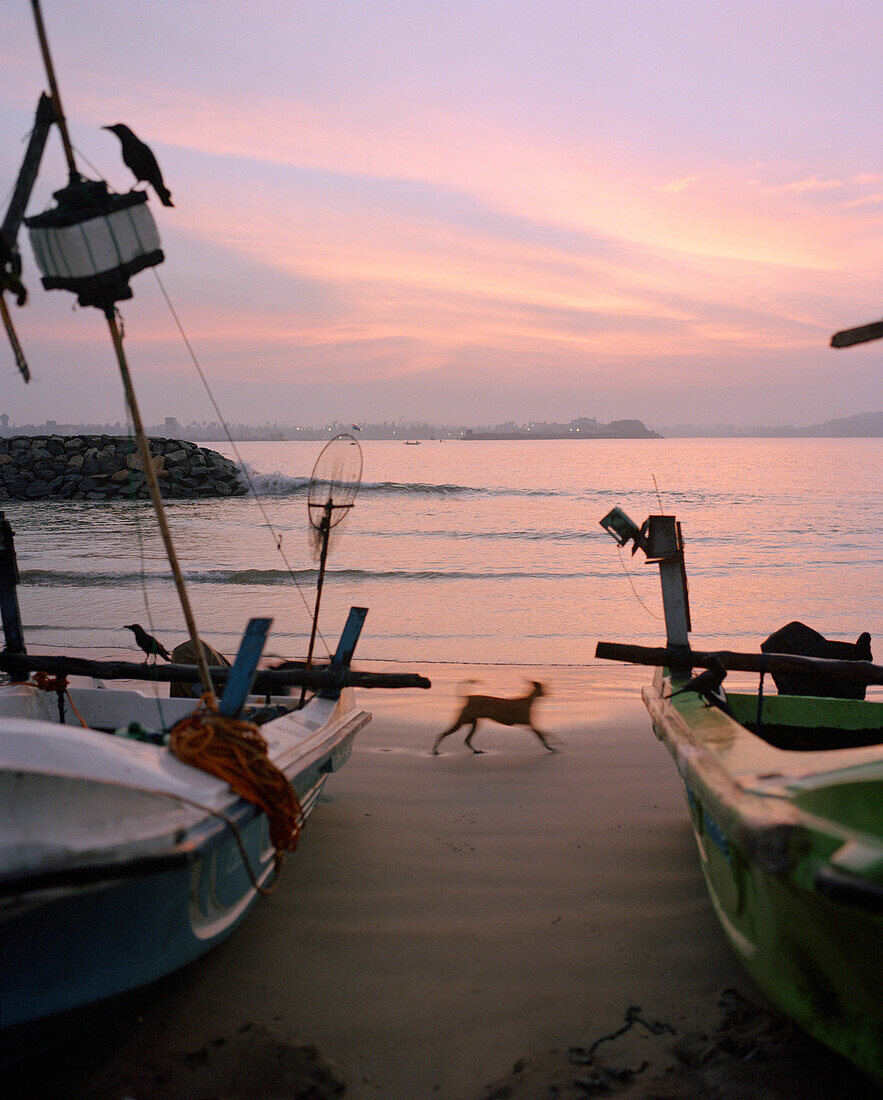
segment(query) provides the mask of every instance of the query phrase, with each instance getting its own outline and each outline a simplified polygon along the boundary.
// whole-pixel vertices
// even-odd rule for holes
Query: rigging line
[[[655,474],[651,474],[659,506],[659,512],[661,516],[664,512],[660,494]]]
[[[638,593],[621,553],[621,548],[617,547],[618,555],[625,574],[627,578],[637,601],[652,618],[661,622],[661,617],[651,610],[647,604],[642,600]]]
[[[153,621],[146,581],[146,565],[144,540],[138,513],[137,500],[133,493],[133,501],[135,505],[132,512],[139,551],[140,573],[140,583],[144,608],[148,623],[150,633],[155,636],[156,630]],[[153,696],[156,703],[160,725],[163,726],[163,716],[159,693],[158,683],[154,681],[154,687]],[[127,417],[128,438],[134,443],[133,426]],[[130,483],[131,485],[132,468],[130,468]],[[137,453],[134,449],[132,453]]]
[[[282,536],[275,529],[255,489],[250,475],[233,440],[227,423],[216,401],[193,348],[184,330],[183,326],[157,270],[153,266],[152,271],[195,368],[223,429],[227,440],[233,450],[247,483],[251,494],[273,538],[277,550],[282,558],[291,579],[308,613],[312,616],[313,612],[282,547]],[[329,657],[331,650],[321,631],[318,629],[318,636]]]

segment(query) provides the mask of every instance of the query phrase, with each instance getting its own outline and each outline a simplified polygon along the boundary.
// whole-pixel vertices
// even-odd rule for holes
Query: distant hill
[[[665,427],[661,430],[666,437],[744,437],[773,438],[806,437],[824,438],[829,437],[842,438],[883,437],[883,411],[875,411],[827,421],[804,427],[784,426],[743,428],[727,424],[699,425],[681,425]]]

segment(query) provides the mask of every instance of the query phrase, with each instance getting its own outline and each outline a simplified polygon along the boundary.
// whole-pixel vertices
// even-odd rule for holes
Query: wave
[[[599,530],[593,530],[545,530],[529,529],[508,531],[452,530],[417,531],[409,529],[395,531],[375,529],[363,529],[362,534],[368,537],[394,540],[403,538],[410,541],[415,539],[428,540],[460,541],[465,540],[490,541],[547,541],[552,542],[595,541],[606,536]]]
[[[305,495],[310,482],[310,478],[294,477],[277,472],[266,474],[257,473],[249,468],[246,463],[244,470],[252,489],[256,496],[263,497],[290,496]]]
[[[555,491],[498,487],[489,488],[446,483],[435,483],[382,481],[378,482],[363,482],[360,487],[359,494],[373,496],[440,497],[455,496],[555,496],[564,494]],[[260,497],[306,496],[312,479],[304,477],[294,477],[280,472],[262,473],[254,471],[247,462],[242,468],[255,494]]]
[[[579,579],[610,576],[615,570],[565,572],[522,570],[404,570],[388,569],[368,570],[351,568],[326,571],[326,581],[434,581],[526,579]],[[85,572],[32,569],[20,572],[20,584],[44,587],[126,587],[148,583],[173,583],[172,572]],[[315,583],[318,570],[310,568],[288,571],[281,569],[253,569],[184,570],[184,579],[194,584],[243,586],[272,586],[295,582]]]

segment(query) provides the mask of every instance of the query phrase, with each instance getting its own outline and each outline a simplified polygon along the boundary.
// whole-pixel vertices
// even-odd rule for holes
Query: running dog
[[[478,721],[482,719],[490,720],[506,726],[527,725],[550,753],[559,751],[551,745],[546,735],[536,728],[531,718],[531,710],[536,699],[546,694],[543,684],[532,680],[532,689],[525,695],[513,698],[504,698],[482,695],[468,695],[464,697],[462,708],[450,727],[438,735],[432,750],[433,755],[439,755],[438,747],[445,738],[464,725],[471,725],[470,730],[465,739],[465,743],[475,755],[483,752],[472,745]]]

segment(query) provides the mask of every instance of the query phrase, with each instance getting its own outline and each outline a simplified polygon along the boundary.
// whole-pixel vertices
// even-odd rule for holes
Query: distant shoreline
[[[602,439],[717,438],[883,438],[883,411],[874,411],[806,426],[739,427],[731,424],[671,425],[650,429],[641,420],[631,419],[602,423],[592,418],[578,418],[566,424],[546,422],[512,423],[468,427],[416,422],[346,424],[337,422],[317,428],[278,424],[254,425],[234,423],[225,426],[217,422],[180,423],[171,416],[162,425],[147,425],[146,434],[203,443],[223,441],[229,433],[234,442],[318,441],[331,439],[336,434],[347,433],[362,441],[368,440],[437,442],[441,441]],[[12,425],[7,419],[0,426],[0,439],[19,436],[129,435],[125,424],[66,424],[50,421],[37,425]]]

